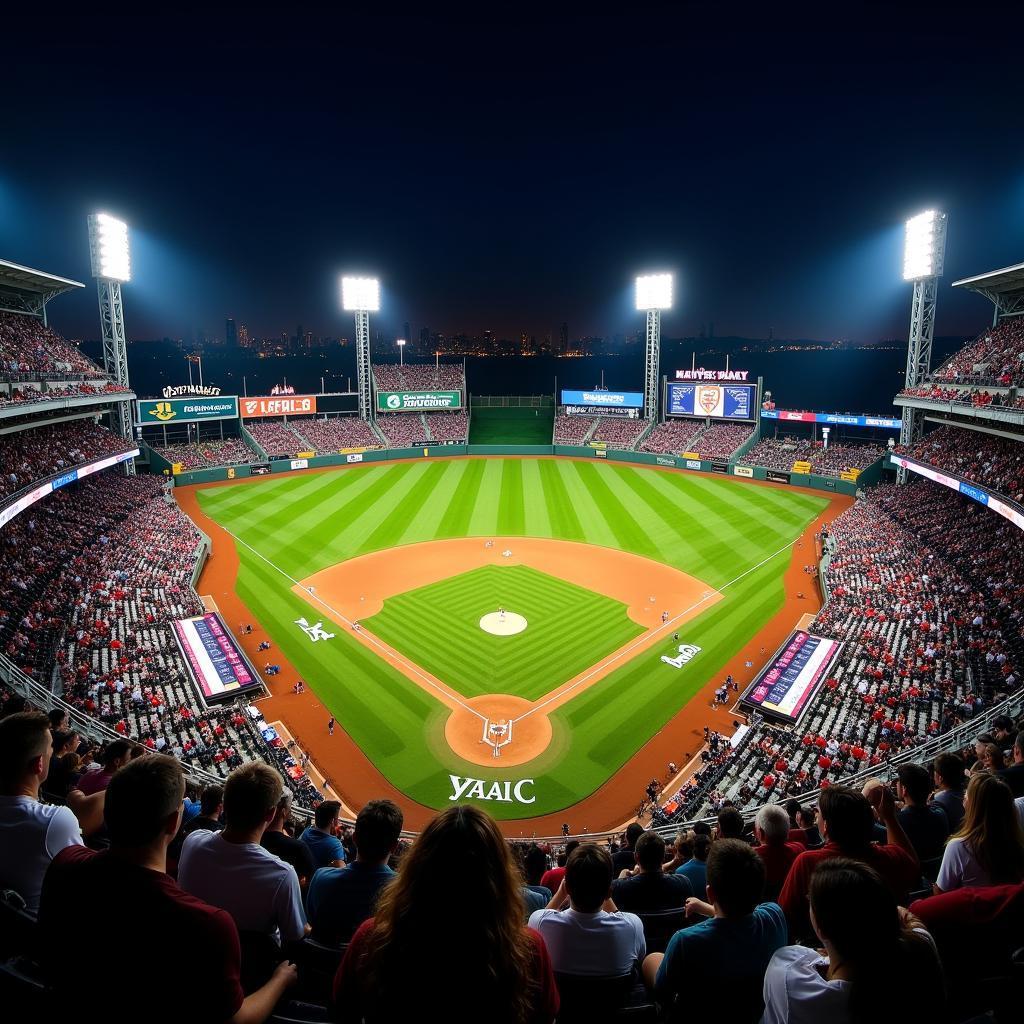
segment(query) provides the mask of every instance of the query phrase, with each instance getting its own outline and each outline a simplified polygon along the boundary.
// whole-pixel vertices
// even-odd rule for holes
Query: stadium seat
[[[647,953],[664,952],[669,941],[676,932],[686,927],[687,922],[684,908],[672,910],[642,913],[637,914],[643,924]]]
[[[329,1003],[332,993],[334,978],[348,945],[337,947],[322,944],[307,936],[292,947],[299,974],[299,992],[305,998],[319,1002]]]
[[[3,890],[0,894],[0,958],[7,958],[19,955],[34,955],[37,932],[36,918],[25,909],[25,902],[18,893],[12,890]]]
[[[648,1000],[645,992],[633,973],[620,976],[586,976],[555,972],[561,1005],[558,1017],[559,1024],[573,1024],[577,1022],[589,1024],[602,1021],[634,1021],[657,1020],[656,1006]]]

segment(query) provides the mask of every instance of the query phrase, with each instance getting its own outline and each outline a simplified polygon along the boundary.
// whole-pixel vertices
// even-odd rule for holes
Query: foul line
[[[380,641],[374,636],[360,627],[359,633],[366,641],[392,660],[400,664],[413,675],[467,711],[484,721],[486,717],[453,695],[451,691],[444,689],[426,675],[419,667],[405,659],[399,652]],[[304,591],[308,599],[321,605],[335,618],[350,627],[354,626],[354,622],[333,608],[314,593],[310,594],[307,588],[253,547],[226,528],[221,527],[233,540],[256,555],[293,584]]]
[[[553,702],[560,699],[641,645],[649,643],[651,636],[655,636],[662,631],[669,631],[682,618],[688,615],[716,594],[720,595],[725,590],[796,544],[800,536],[779,549],[716,590],[711,590],[695,603],[652,631],[642,635],[632,643],[622,648],[604,661],[590,669],[587,673],[561,690],[557,690],[549,697],[512,721],[514,723],[522,720]]]

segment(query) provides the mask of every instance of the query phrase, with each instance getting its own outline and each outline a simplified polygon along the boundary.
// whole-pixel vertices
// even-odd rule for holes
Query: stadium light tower
[[[121,284],[130,280],[130,257],[127,224],[105,213],[95,213],[88,217],[91,271],[97,283],[102,335],[104,368],[114,381],[125,386],[129,386]],[[116,432],[129,441],[133,439],[133,420],[130,400],[113,404],[111,411]],[[126,475],[136,475],[134,460],[128,460],[124,465]]]
[[[400,338],[396,340],[396,344],[399,348],[400,356],[400,365],[404,367],[404,348],[406,344],[406,340]]]
[[[668,273],[638,276],[635,281],[635,291],[636,309],[646,313],[646,332],[645,397],[645,413],[647,418],[654,419],[657,413],[658,391],[658,380],[660,357],[661,311],[672,307],[673,277]]]
[[[912,281],[914,285],[905,384],[906,388],[920,387],[930,371],[938,282],[943,272],[947,218],[943,212],[928,210],[906,221],[903,275],[904,281]],[[923,425],[923,417],[920,410],[903,406],[900,438],[901,445],[910,446],[921,438]],[[906,482],[907,470],[899,469],[897,475],[900,483]]]
[[[365,420],[370,418],[372,412],[371,399],[371,378],[369,336],[369,313],[379,311],[380,307],[380,288],[378,279],[358,277],[343,276],[341,280],[342,304],[344,310],[354,312],[356,329],[357,371],[357,384],[359,395],[359,415]]]

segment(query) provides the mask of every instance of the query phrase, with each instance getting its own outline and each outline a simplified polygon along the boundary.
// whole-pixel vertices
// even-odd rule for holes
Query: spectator
[[[307,845],[312,855],[315,867],[344,867],[345,863],[344,845],[336,835],[341,804],[337,801],[330,800],[321,802],[314,812],[314,824],[306,827],[299,839]]]
[[[686,900],[687,916],[699,914],[707,919],[675,933],[664,954],[652,953],[643,964],[644,980],[663,1006],[685,999],[691,1008],[704,992],[708,1010],[728,985],[727,1001],[730,1020],[757,1020],[762,1008],[761,989],[765,971],[774,953],[786,943],[786,919],[778,904],[760,902],[765,882],[765,866],[750,845],[738,839],[719,839],[712,845],[707,864],[707,901],[696,897]]]
[[[709,836],[700,833],[692,832],[686,835],[680,849],[680,840],[677,836],[677,856],[684,854],[689,850],[693,852],[690,858],[675,869],[675,874],[683,876],[689,881],[691,888],[695,894],[702,893],[706,887],[706,864],[711,846],[711,840]]]
[[[101,767],[87,771],[79,780],[75,788],[88,797],[106,789],[115,772],[131,760],[133,745],[127,740],[115,740],[108,744],[101,757]]]
[[[824,843],[817,822],[817,807],[799,807],[796,812],[795,817],[798,829],[791,830],[790,841],[803,841],[807,849],[819,849]],[[793,831],[800,833],[794,836]]]
[[[79,735],[72,731],[53,731],[53,743],[48,773],[45,783],[45,793],[48,798],[62,802],[66,800],[69,789],[76,784],[81,775],[78,766],[79,759],[76,752],[80,743]]]
[[[40,787],[46,781],[49,768],[51,743],[50,722],[46,715],[33,712],[11,714],[0,721],[0,889],[12,889],[20,895],[30,913],[37,914],[44,875],[52,859],[65,848],[82,844],[81,830],[75,815],[67,807],[45,805],[39,802]]]
[[[550,953],[554,971],[577,976],[622,977],[638,969],[646,951],[643,926],[636,914],[619,912],[610,896],[613,873],[612,859],[606,849],[593,843],[580,844],[569,858],[563,881],[546,909],[536,911],[529,918],[530,927],[540,933]],[[567,897],[569,901],[569,909],[561,909]]]
[[[933,763],[933,778],[936,789],[932,799],[943,809],[947,816],[951,832],[958,830],[963,819],[964,813],[963,799],[966,782],[963,760],[955,754],[943,754],[936,757]]]
[[[111,779],[105,801],[105,821],[111,849],[97,852],[80,847],[68,848],[56,857],[45,878],[39,915],[43,966],[56,991],[57,1005],[73,1005],[105,983],[114,985],[119,1006],[145,1008],[145,1019],[153,1024],[180,1024],[182,1003],[167,993],[184,990],[205,1021],[257,1024],[267,1019],[281,996],[296,979],[295,967],[283,962],[265,985],[246,997],[240,985],[239,934],[230,916],[183,891],[166,873],[166,849],[179,829],[185,785],[180,764],[168,756],[150,755],[131,762]],[[81,932],[68,922],[86,922],[93,949],[107,952],[117,967],[116,980],[98,976],[96,957],[83,954]],[[143,942],[129,934],[125,910],[129,907],[134,920],[153,922]]]
[[[929,861],[941,857],[950,831],[949,821],[943,808],[927,801],[932,787],[931,777],[927,769],[918,764],[905,764],[900,766],[897,775],[897,796],[903,805],[898,814],[899,821],[921,861]]]
[[[309,847],[304,843],[290,835],[286,828],[292,813],[293,793],[285,787],[278,804],[277,812],[260,840],[262,847],[294,868],[299,879],[300,885],[304,892],[316,869]]]
[[[372,916],[380,890],[396,876],[387,863],[397,847],[403,824],[403,813],[391,800],[370,801],[360,812],[355,823],[356,858],[344,868],[326,867],[317,870],[311,880],[307,897],[307,906],[313,939],[326,945],[336,946],[349,942],[359,925]]]
[[[818,826],[827,842],[821,849],[805,851],[796,858],[785,881],[779,900],[789,921],[791,938],[809,935],[807,894],[811,877],[822,863],[839,856],[862,861],[877,871],[900,903],[905,904],[908,892],[920,882],[920,867],[917,856],[898,819],[893,794],[888,788],[876,783],[869,791],[870,798],[847,787],[831,786],[821,793],[818,808]],[[872,843],[874,824],[873,805],[877,806],[880,819],[886,829],[886,845]]]
[[[632,870],[636,862],[634,848],[637,842],[644,831],[643,827],[635,821],[626,827],[622,848],[612,855],[613,869],[616,878],[624,870]]]
[[[307,931],[297,874],[293,868],[263,848],[259,843],[265,829],[276,815],[283,788],[281,777],[269,765],[253,762],[233,770],[224,787],[224,829],[218,833],[202,829],[192,832],[184,841],[177,877],[182,888],[203,900],[230,913],[240,932],[264,934],[279,942],[298,941]]]
[[[168,850],[168,861],[175,864],[180,858],[184,842],[188,835],[200,829],[218,833],[223,827],[221,817],[223,813],[223,799],[224,787],[218,784],[211,784],[204,788],[201,795],[199,813],[188,820],[183,822],[177,835]]]
[[[974,775],[968,784],[964,800],[965,814],[960,829],[948,840],[934,890],[938,893],[960,888],[1012,884],[1024,882],[1024,836],[1009,785],[993,775]]]
[[[1016,734],[1012,750],[1012,764],[999,772],[1000,776],[1009,786],[1015,798],[1024,796],[1024,730]]]
[[[815,949],[787,945],[775,954],[765,972],[763,990],[765,1009],[761,1024],[815,1024],[824,1020],[832,1024],[873,1024],[878,1021],[940,1020],[945,1018],[943,977],[933,944],[922,924],[897,906],[888,884],[867,863],[838,856],[821,863],[810,879],[810,910],[813,927],[825,950],[824,957]]]
[[[768,804],[759,809],[755,821],[755,836],[759,844],[754,850],[765,866],[765,899],[776,900],[792,864],[805,848],[803,843],[790,841],[790,818],[784,809],[778,805]]]
[[[632,872],[625,872],[612,884],[611,897],[616,906],[621,910],[636,913],[648,913],[682,908],[688,897],[695,895],[686,877],[663,871],[666,845],[661,836],[652,831],[645,831],[637,841],[635,849],[636,866]]]
[[[744,839],[745,825],[742,815],[735,807],[726,807],[718,812],[716,838],[727,838]]]
[[[403,859],[398,877],[380,893],[375,916],[358,927],[333,983],[337,1019],[372,1024],[409,1019],[422,1012],[426,993],[436,991],[439,980],[450,976],[456,963],[458,983],[445,989],[445,1019],[468,1020],[482,1016],[501,1024],[550,1024],[558,1010],[558,997],[547,949],[538,934],[523,927],[519,875],[508,846],[493,820],[473,806],[453,806],[435,817],[421,833]]]
[[[567,841],[562,851],[557,858],[557,865],[547,870],[541,878],[540,886],[548,889],[552,895],[558,889],[564,876],[567,859],[575,848],[580,845],[579,840],[572,839]]]

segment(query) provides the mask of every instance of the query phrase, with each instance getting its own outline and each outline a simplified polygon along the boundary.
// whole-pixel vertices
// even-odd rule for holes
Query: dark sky
[[[8,13],[0,46],[6,97],[0,133],[0,257],[87,281],[86,214],[100,208],[127,219],[132,231],[134,274],[124,294],[129,337],[188,336],[197,328],[220,333],[229,314],[263,335],[302,325],[320,334],[352,333],[338,307],[337,276],[343,269],[380,274],[385,304],[373,327],[393,338],[403,327],[545,335],[566,319],[573,336],[636,330],[629,285],[636,270],[668,268],[677,272],[678,303],[663,325],[666,335],[690,333],[712,320],[717,334],[869,339],[906,333],[911,290],[900,279],[902,221],[932,204],[949,212],[949,244],[936,333],[975,332],[991,313],[983,299],[951,293],[951,280],[1024,260],[1024,154],[1019,20],[1005,9],[821,5],[785,18],[786,5],[760,5],[761,15],[727,4],[645,9],[626,17],[532,15],[519,5],[508,16],[363,18],[291,4],[264,14],[185,14],[164,5],[158,14],[34,18],[19,27]],[[72,336],[97,335],[92,288],[52,306],[54,324]],[[841,24],[820,20],[828,6],[843,14]]]

